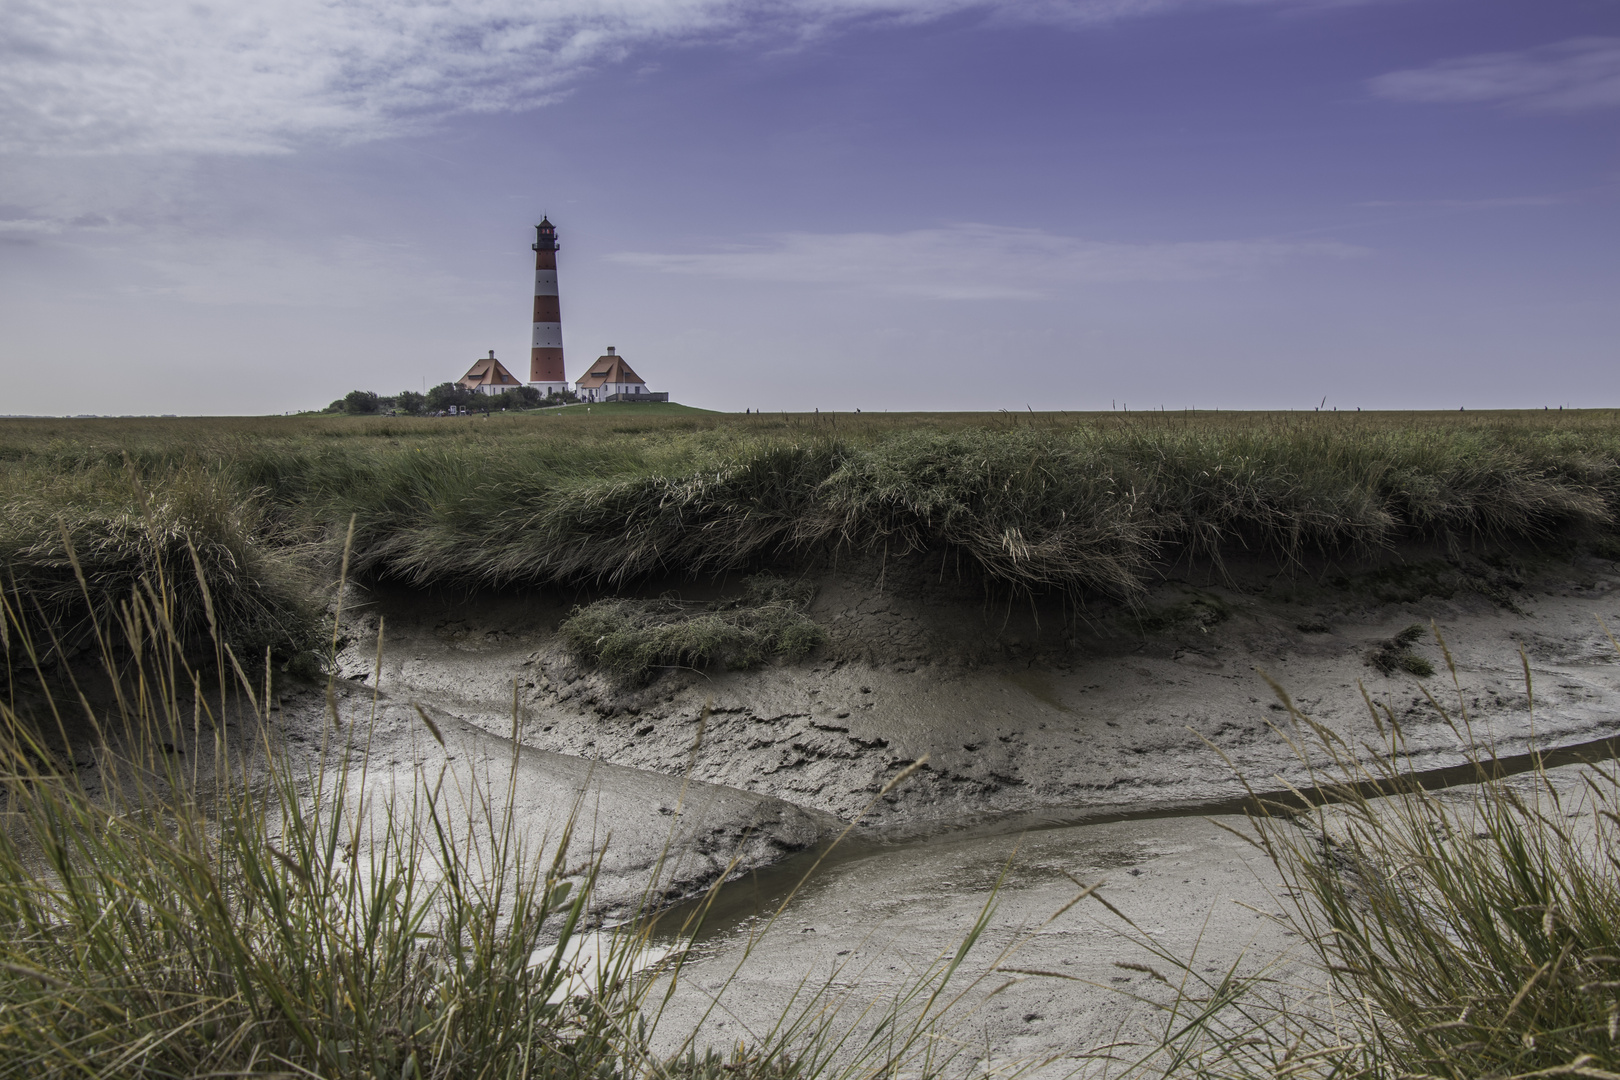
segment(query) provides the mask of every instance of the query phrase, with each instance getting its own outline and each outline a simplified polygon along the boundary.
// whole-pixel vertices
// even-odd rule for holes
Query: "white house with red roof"
[[[668,401],[668,393],[653,393],[648,390],[645,382],[616,351],[615,346],[608,346],[606,354],[597,359],[575,385],[575,393],[580,400],[594,402],[617,401]]]
[[[480,358],[456,384],[461,387],[492,395],[516,389],[522,385],[495,357],[492,349],[487,358]]]

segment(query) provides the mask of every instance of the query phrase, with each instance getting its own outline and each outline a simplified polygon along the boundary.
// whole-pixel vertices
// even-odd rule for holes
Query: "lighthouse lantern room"
[[[560,316],[556,256],[558,248],[555,227],[545,218],[536,226],[537,236],[533,249],[536,253],[530,378],[528,384],[544,396],[566,391],[568,387],[565,371]]]

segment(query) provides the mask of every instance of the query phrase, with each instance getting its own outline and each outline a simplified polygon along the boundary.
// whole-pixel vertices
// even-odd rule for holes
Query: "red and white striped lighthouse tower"
[[[561,329],[556,260],[557,243],[555,227],[544,217],[537,228],[537,239],[532,248],[536,253],[530,378],[528,383],[543,395],[562,392],[567,389]]]

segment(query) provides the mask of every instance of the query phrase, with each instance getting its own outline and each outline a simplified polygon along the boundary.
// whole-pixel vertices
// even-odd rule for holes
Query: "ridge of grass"
[[[1620,506],[1620,428],[1614,413],[1033,416],[769,416],[585,414],[505,417],[490,420],[336,419],[128,422],[0,422],[0,496],[19,509],[0,530],[0,558],[23,588],[40,584],[67,604],[48,624],[82,624],[51,550],[64,523],[83,547],[132,565],[141,539],[119,525],[142,514],[129,477],[156,503],[181,505],[186,487],[208,486],[218,511],[194,515],[193,546],[220,554],[211,587],[226,596],[233,574],[245,583],[226,623],[273,627],[281,582],[322,563],[329,576],[353,519],[352,569],[357,575],[427,587],[616,586],[670,572],[695,576],[817,563],[850,553],[933,560],[1001,588],[1137,598],[1168,560],[1220,558],[1234,549],[1263,553],[1287,563],[1314,553],[1368,553],[1413,541],[1517,543],[1612,535]]]

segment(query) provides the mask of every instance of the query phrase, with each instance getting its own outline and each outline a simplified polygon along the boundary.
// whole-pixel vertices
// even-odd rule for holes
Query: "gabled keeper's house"
[[[495,357],[494,351],[490,351],[488,357],[477,360],[464,376],[456,384],[461,387],[490,395],[499,394],[509,390],[514,390],[522,385]]]
[[[629,401],[639,402],[668,401],[669,393],[651,393],[644,382],[616,352],[615,347],[608,345],[606,354],[600,357],[576,383],[575,394],[581,401],[600,402]]]

